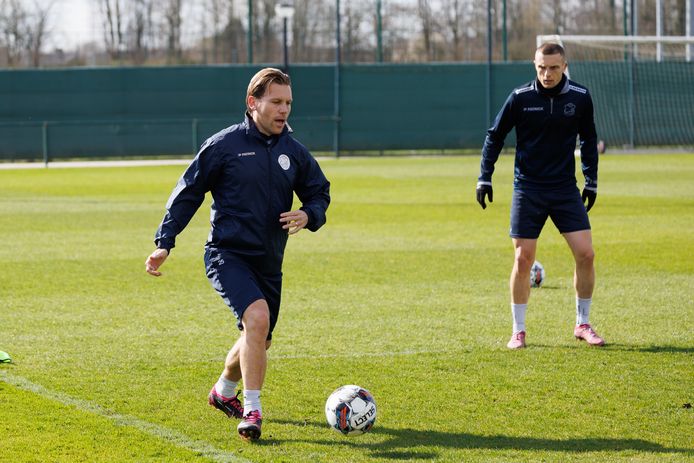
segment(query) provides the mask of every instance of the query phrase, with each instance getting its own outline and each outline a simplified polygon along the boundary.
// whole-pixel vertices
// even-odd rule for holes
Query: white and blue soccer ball
[[[542,286],[546,276],[545,270],[543,266],[539,261],[535,261],[532,266],[530,272],[530,282],[532,287],[536,288]]]
[[[346,435],[357,435],[365,433],[371,430],[375,422],[377,414],[376,404],[372,394],[368,390],[356,385],[345,385],[335,390],[326,401],[325,410],[327,421],[331,428],[340,433]]]

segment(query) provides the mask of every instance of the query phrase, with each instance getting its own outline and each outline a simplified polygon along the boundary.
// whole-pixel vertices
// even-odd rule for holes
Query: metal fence
[[[193,153],[209,135],[242,119],[247,82],[260,66],[230,65],[224,66],[141,68],[89,68],[58,70],[0,71],[0,160],[49,160],[84,157],[177,155]],[[291,67],[294,103],[290,123],[298,139],[313,151],[343,153],[394,150],[451,150],[480,148],[491,119],[514,87],[535,78],[530,63],[460,64],[437,64],[299,65]],[[611,146],[694,145],[694,63],[636,63],[632,69],[628,62],[600,63],[572,66],[572,77],[590,88],[595,104],[597,129],[600,136]],[[507,141],[507,147],[514,143],[512,135]]]

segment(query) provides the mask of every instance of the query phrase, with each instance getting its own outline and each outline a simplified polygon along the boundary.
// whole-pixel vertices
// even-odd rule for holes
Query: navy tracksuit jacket
[[[308,217],[307,228],[312,231],[319,229],[326,221],[326,211],[330,202],[329,183],[316,161],[303,145],[290,136],[287,126],[279,136],[266,137],[258,131],[248,113],[244,121],[221,131],[208,139],[178,182],[167,203],[167,212],[155,236],[155,244],[160,248],[171,249],[175,244],[175,238],[187,225],[203,201],[206,192],[210,191],[213,199],[211,210],[211,227],[206,247],[226,249],[242,257],[249,257],[263,272],[276,273],[280,272],[288,234],[279,221],[280,213],[291,211],[295,191]]]
[[[516,188],[549,188],[567,186],[576,183],[574,154],[577,134],[580,138],[582,170],[585,178],[585,186],[590,189],[597,188],[598,159],[597,138],[594,122],[592,100],[587,89],[564,76],[558,95],[551,96],[541,89],[541,85],[535,80],[513,90],[487,133],[482,153],[480,183],[491,184],[494,165],[504,144],[505,137],[515,126],[516,132],[516,146],[514,184]]]

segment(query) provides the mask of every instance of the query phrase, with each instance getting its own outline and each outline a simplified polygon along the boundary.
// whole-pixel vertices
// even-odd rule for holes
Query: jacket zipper
[[[268,165],[267,163],[268,171],[268,205],[267,220],[268,232],[265,236],[270,236],[270,231],[272,227],[272,164],[272,154],[271,145],[266,145]],[[270,239],[268,242],[268,248],[269,250]]]

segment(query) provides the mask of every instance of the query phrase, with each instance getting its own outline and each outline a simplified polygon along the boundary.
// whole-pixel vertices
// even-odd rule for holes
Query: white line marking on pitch
[[[75,407],[76,409],[106,418],[122,426],[129,426],[145,433],[196,453],[220,463],[252,463],[248,460],[240,457],[230,452],[221,450],[206,442],[193,439],[181,433],[153,423],[128,415],[119,414],[105,408],[93,402],[75,398],[65,394],[47,389],[39,384],[34,383],[23,377],[0,371],[0,381],[24,390],[58,402],[64,405]]]
[[[292,359],[315,358],[355,358],[378,357],[384,357],[405,356],[423,354],[447,354],[460,353],[447,350],[433,350],[426,349],[422,350],[409,350],[393,352],[363,353],[337,354],[298,354],[276,355],[268,354],[268,360]]]
[[[172,159],[150,160],[115,160],[109,161],[105,160],[99,161],[52,161],[47,164],[40,162],[0,163],[0,170],[29,169],[62,168],[81,168],[104,167],[125,167],[156,166],[187,165],[192,162],[192,157],[189,159]]]
[[[455,355],[472,352],[471,351],[462,349],[458,350],[440,350],[425,349],[421,350],[410,350],[391,352],[356,353],[340,354],[337,353],[333,354],[278,354],[274,355],[268,352],[268,360],[272,361],[290,359],[288,360],[299,359],[305,359],[352,358],[390,357],[426,354],[432,354]],[[226,357],[214,357],[204,361],[206,362],[224,362]]]

